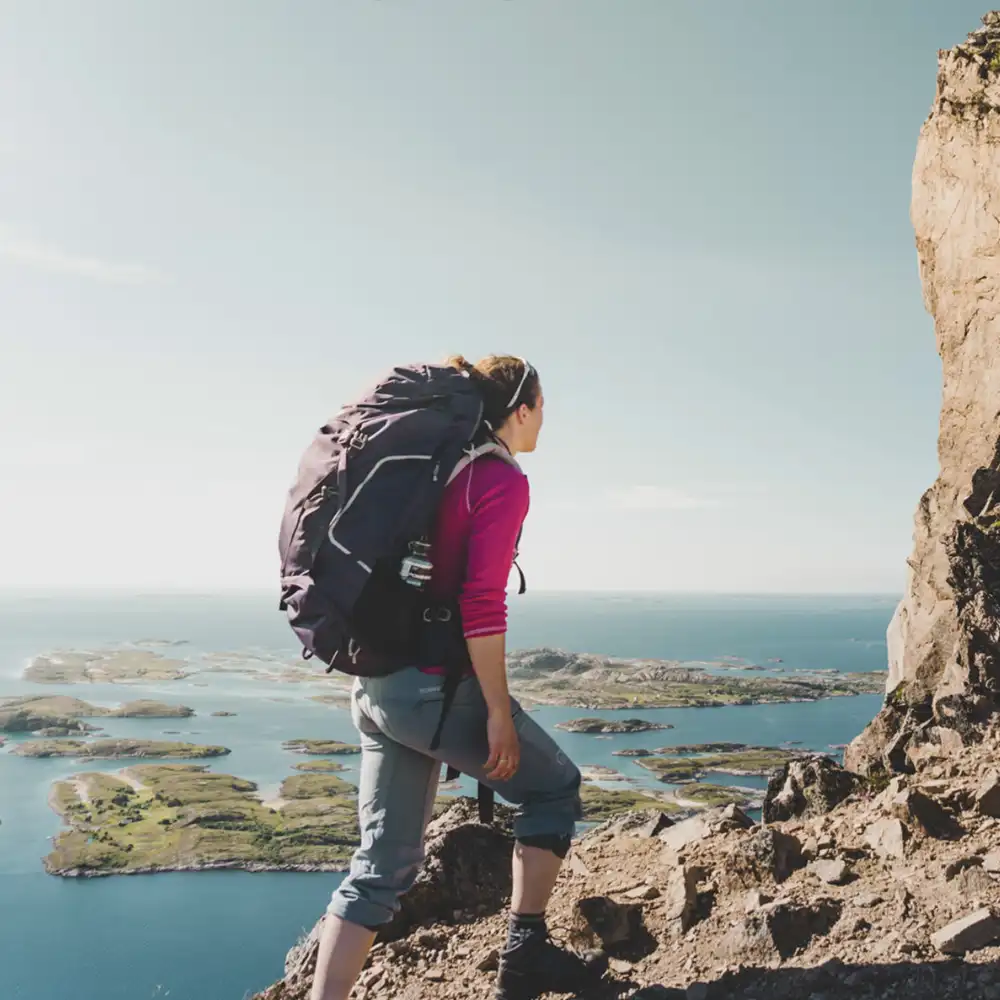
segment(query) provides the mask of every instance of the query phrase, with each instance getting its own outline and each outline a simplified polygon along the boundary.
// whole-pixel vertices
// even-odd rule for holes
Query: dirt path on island
[[[147,786],[145,785],[132,775],[128,769],[124,769],[115,776],[130,786],[134,791],[139,792],[147,790]]]

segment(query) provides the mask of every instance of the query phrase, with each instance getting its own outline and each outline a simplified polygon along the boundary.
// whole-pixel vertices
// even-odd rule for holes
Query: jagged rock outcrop
[[[872,724],[849,748],[844,762],[851,770],[900,772],[914,769],[910,748],[941,745],[943,729],[967,743],[980,739],[981,726],[1000,708],[1000,12],[990,12],[966,43],[940,53],[935,102],[920,135],[914,167],[911,211],[926,307],[933,316],[944,378],[938,449],[941,474],[918,504],[907,591],[889,629],[889,692],[886,704]]]
[[[828,757],[817,755],[788,762],[769,779],[763,806],[764,822],[770,822],[825,814],[853,793],[862,784],[858,776],[842,768]]]

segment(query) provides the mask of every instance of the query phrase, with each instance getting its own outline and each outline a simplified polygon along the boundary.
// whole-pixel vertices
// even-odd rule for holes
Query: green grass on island
[[[624,790],[616,789],[612,790],[589,784],[582,784],[580,791],[583,808],[583,819],[588,822],[603,821],[619,814],[633,810],[655,808],[665,813],[679,812],[681,807],[663,797],[630,789]]]
[[[337,761],[319,760],[317,761],[307,761],[300,763],[294,765],[294,770],[301,772],[314,773],[320,773],[325,772],[330,773],[350,770],[347,766]]]
[[[511,652],[507,657],[511,692],[528,703],[612,710],[675,707],[701,707],[808,701],[829,697],[884,692],[886,672],[841,673],[835,670],[748,676],[736,673],[731,663],[687,664],[675,661],[627,659],[543,648]],[[708,665],[728,670],[725,676],[707,671]],[[742,669],[761,669],[757,664]]]
[[[88,741],[81,741],[73,739],[47,739],[24,742],[16,746],[12,753],[18,756],[39,758],[54,757],[66,757],[100,759],[135,758],[157,758],[196,759],[222,756],[231,753],[227,747],[167,741],[107,738]]]
[[[64,684],[86,683],[117,683],[167,681],[182,679],[192,672],[191,666],[184,661],[168,658],[153,650],[127,648],[89,651],[61,651],[35,657],[24,672],[23,679],[39,683]]]
[[[756,801],[758,805],[763,794],[763,790],[733,788],[705,783],[691,783],[682,785],[673,792],[679,803],[691,803],[698,807],[709,809],[735,804],[745,809]]]
[[[186,718],[194,715],[194,710],[187,706],[166,704],[162,702],[146,699],[127,702],[114,709],[104,708],[73,697],[58,695],[54,696],[23,696],[0,699],[0,732],[17,733],[53,729],[82,733],[92,731],[96,728],[79,720],[85,719],[114,718]]]
[[[342,755],[357,754],[361,752],[360,746],[335,740],[307,739],[286,740],[282,745],[284,749],[299,753],[314,755]]]
[[[638,719],[607,719],[587,717],[556,723],[555,728],[564,731],[580,734],[618,734],[635,733],[670,729],[674,728],[671,724],[654,722]]]
[[[724,773],[738,775],[766,776],[782,767],[785,763],[802,755],[796,752],[773,748],[752,748],[741,752],[679,757],[663,757],[659,756],[636,758],[635,764],[654,773],[659,780],[669,783],[676,783],[694,780],[707,772]]]
[[[47,872],[64,875],[101,875],[132,872],[216,868],[243,868],[257,870],[344,870],[358,841],[355,788],[333,775],[298,775],[285,780],[272,807],[260,801],[256,784],[230,775],[213,773],[198,765],[137,765],[117,774],[85,773],[53,785],[50,802],[70,828],[59,835],[44,862]]]

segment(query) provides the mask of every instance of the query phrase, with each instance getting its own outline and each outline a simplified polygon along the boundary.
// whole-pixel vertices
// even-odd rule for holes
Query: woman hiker
[[[380,927],[393,919],[400,896],[411,887],[424,856],[424,832],[435,797],[442,762],[482,782],[516,807],[512,900],[508,937],[501,954],[495,992],[497,1000],[529,1000],[546,992],[573,992],[598,980],[605,970],[602,955],[585,958],[556,946],[548,937],[544,912],[580,815],[580,771],[508,693],[505,662],[506,587],[521,526],[529,506],[529,485],[513,456],[534,451],[543,419],[543,394],[536,370],[521,358],[491,355],[474,366],[459,356],[449,362],[476,380],[484,395],[484,416],[504,454],[484,455],[469,463],[446,487],[431,538],[432,577],[427,589],[434,598],[457,598],[472,669],[459,683],[434,751],[431,747],[442,714],[441,669],[412,667],[384,677],[358,679],[352,695],[352,716],[361,735],[362,750],[359,795],[360,844],[348,875],[329,903],[310,1000],[347,1000]]]

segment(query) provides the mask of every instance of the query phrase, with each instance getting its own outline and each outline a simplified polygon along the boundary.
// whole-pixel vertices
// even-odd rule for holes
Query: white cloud
[[[637,484],[623,489],[609,491],[608,498],[612,506],[621,510],[639,511],[700,509],[717,506],[714,501],[694,496],[683,491],[669,487]]]
[[[94,257],[70,253],[55,247],[0,231],[0,258],[5,258],[23,266],[58,274],[66,274],[106,283],[137,285],[160,283],[166,280],[166,276],[156,270],[140,265],[110,261]]]

